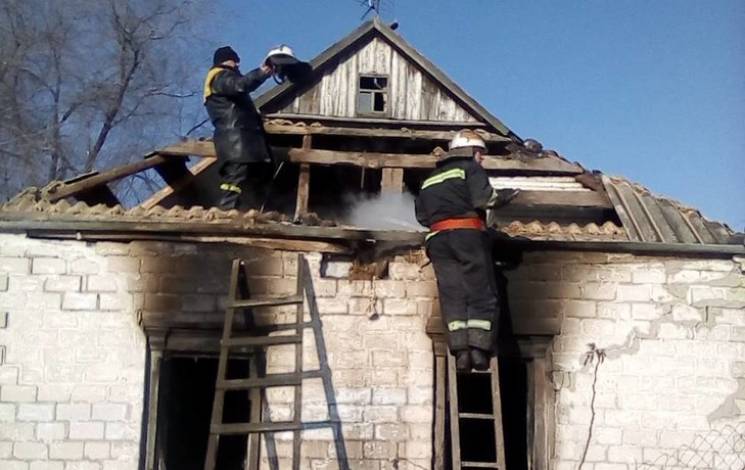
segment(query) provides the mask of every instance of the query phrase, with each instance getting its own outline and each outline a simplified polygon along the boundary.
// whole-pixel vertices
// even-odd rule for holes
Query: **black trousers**
[[[255,188],[271,174],[271,164],[262,162],[240,162],[226,161],[221,166],[219,171],[220,175],[220,183],[221,197],[218,205],[221,210],[229,210],[237,208],[241,200],[241,196],[249,184]]]
[[[450,351],[459,351],[473,347],[488,351],[492,349],[499,316],[498,297],[489,237],[486,232],[472,229],[457,229],[438,233],[427,241],[427,252],[433,266],[437,280],[441,311],[446,329]]]

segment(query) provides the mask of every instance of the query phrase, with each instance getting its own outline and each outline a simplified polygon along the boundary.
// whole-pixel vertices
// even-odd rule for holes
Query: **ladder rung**
[[[484,462],[468,461],[464,461],[460,463],[462,467],[483,468],[499,468],[498,464],[495,462]]]
[[[247,308],[254,307],[277,306],[296,304],[300,304],[303,303],[304,299],[303,295],[292,295],[294,296],[267,298],[260,298],[241,300],[237,300],[227,305],[228,308]]]
[[[254,388],[269,387],[296,386],[301,385],[303,379],[323,378],[323,373],[319,370],[313,370],[300,373],[293,373],[271,374],[265,377],[244,379],[218,380],[216,389],[221,390],[238,390]]]
[[[217,382],[217,389],[222,390],[241,390],[253,388],[275,387],[284,386],[296,386],[302,384],[302,377],[300,374],[289,373],[285,374],[274,374],[271,376],[259,378],[221,380]]]
[[[281,345],[292,344],[298,344],[302,342],[302,336],[296,334],[294,335],[268,336],[244,337],[238,337],[222,340],[221,343],[224,348],[233,348],[239,347],[262,346]]]
[[[471,419],[494,420],[494,415],[490,414],[480,413],[459,413],[458,417],[462,418]]]
[[[299,326],[301,329],[313,327],[311,322],[303,322],[299,324],[293,323],[282,324],[268,325],[258,325],[253,328],[253,331],[270,332],[292,330],[296,330]]]
[[[211,425],[210,432],[214,434],[227,435],[256,433],[267,432],[276,432],[302,430],[304,425],[296,422],[289,421],[287,422],[256,423],[244,423],[216,424]]]

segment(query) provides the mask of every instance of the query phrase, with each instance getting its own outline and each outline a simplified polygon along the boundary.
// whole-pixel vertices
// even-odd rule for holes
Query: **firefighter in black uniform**
[[[260,86],[273,72],[271,66],[266,63],[260,67],[242,75],[238,67],[240,60],[239,55],[230,47],[226,46],[216,49],[213,59],[213,66],[208,72],[204,83],[203,100],[214,129],[214,143],[217,156],[221,163],[220,172],[221,179],[220,188],[222,195],[218,206],[224,210],[235,209],[238,204],[242,188],[249,176],[255,177],[263,174],[271,167],[272,157],[266,142],[262,119],[249,94]]]
[[[456,134],[450,144],[450,149],[438,162],[436,168],[424,182],[416,202],[416,217],[421,224],[431,228],[426,238],[426,250],[435,270],[438,286],[440,306],[447,332],[449,348],[456,357],[456,367],[460,370],[484,370],[488,368],[498,314],[498,300],[491,253],[491,244],[484,222],[485,208],[505,204],[517,194],[516,189],[494,191],[481,164],[486,153],[485,143],[476,132],[465,130]]]

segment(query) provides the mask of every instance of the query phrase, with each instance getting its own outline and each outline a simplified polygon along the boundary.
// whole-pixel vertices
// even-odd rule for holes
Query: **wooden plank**
[[[145,466],[146,470],[156,470],[156,445],[158,413],[160,375],[161,367],[163,360],[163,352],[160,350],[151,349],[149,353],[149,378],[147,423],[146,438],[146,461]]]
[[[198,175],[217,162],[217,158],[204,158],[188,169],[188,173],[181,178],[168,184],[168,185],[156,192],[149,198],[140,204],[140,207],[147,209],[157,206],[160,203],[166,198],[174,193],[179,191],[192,182],[194,177]]]
[[[86,178],[70,184],[66,184],[57,188],[51,189],[48,194],[48,199],[52,202],[83,192],[102,184],[117,180],[164,163],[169,160],[162,155],[154,155],[143,160],[130,164],[115,168],[105,172],[92,174]]]
[[[403,169],[399,168],[383,168],[381,178],[381,192],[399,193],[403,193]]]
[[[450,429],[451,455],[452,467],[453,470],[461,470],[460,427],[458,412],[457,373],[455,365],[455,359],[452,353],[447,352],[448,372],[448,395],[449,407]]]
[[[104,183],[82,192],[75,194],[76,199],[84,202],[90,206],[93,206],[99,204],[103,204],[109,207],[113,207],[120,204],[120,202],[116,196],[106,184]]]
[[[441,342],[437,342],[434,347],[435,351],[435,400],[434,445],[434,465],[433,470],[445,470],[445,428],[446,398],[447,368],[447,346]]]
[[[408,120],[388,118],[368,117],[359,117],[351,118],[327,116],[314,114],[269,113],[263,116],[266,119],[289,119],[306,121],[333,122],[341,122],[359,124],[375,124],[386,125],[394,127],[410,127],[415,126],[420,127],[461,128],[484,128],[489,126],[481,122],[459,121],[454,121],[448,122],[431,119],[413,120]]]
[[[505,457],[503,420],[502,419],[502,405],[500,385],[499,374],[499,359],[495,356],[490,359],[490,368],[492,399],[492,405],[494,418],[493,422],[495,434],[495,443],[497,458],[497,468],[502,469],[506,469]]]
[[[456,130],[439,131],[433,130],[421,130],[405,128],[400,129],[357,127],[319,126],[305,126],[281,124],[271,121],[267,121],[264,126],[267,133],[275,135],[335,135],[349,137],[356,137],[379,138],[383,137],[413,139],[448,141],[454,137]],[[510,142],[511,140],[498,134],[479,131],[479,135],[487,142]]]
[[[296,204],[294,219],[298,220],[307,214],[308,210],[309,200],[310,172],[310,165],[304,162],[300,167],[298,179],[298,184]]]

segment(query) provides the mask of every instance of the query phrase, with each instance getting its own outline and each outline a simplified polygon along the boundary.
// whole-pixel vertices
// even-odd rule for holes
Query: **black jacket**
[[[429,227],[434,223],[449,218],[458,218],[482,216],[485,209],[495,198],[495,193],[488,180],[488,176],[482,167],[471,157],[449,156],[437,163],[437,167],[424,182],[415,203],[416,219],[423,225]]]
[[[239,70],[223,66],[215,66],[208,72],[204,87],[204,103],[215,130],[214,141],[217,155],[222,161],[243,162],[270,162],[271,158],[265,137],[262,120],[249,94],[260,86],[269,77],[258,68],[242,76]]]

